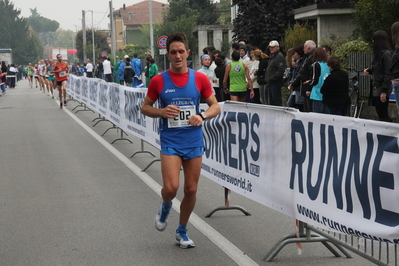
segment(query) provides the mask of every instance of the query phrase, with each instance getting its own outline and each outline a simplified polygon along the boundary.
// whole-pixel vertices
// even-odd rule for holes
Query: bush
[[[333,49],[333,55],[339,57],[341,61],[341,69],[348,67],[348,58],[350,53],[355,52],[364,52],[372,50],[368,43],[360,39],[356,40],[348,41],[339,46],[335,49],[335,52]]]
[[[337,48],[350,40],[351,39],[343,39],[340,37],[336,35],[332,34],[331,36],[330,34],[329,40],[324,40],[324,39],[320,41],[319,46],[327,45],[331,47],[332,51],[332,55],[336,55],[334,53],[337,49]]]
[[[288,28],[285,32],[285,36],[282,42],[285,51],[288,51],[289,49],[305,43],[308,40],[314,40],[316,43],[317,37],[317,31],[314,27],[310,27],[307,23],[303,24],[297,23],[292,27],[288,27]]]
[[[120,52],[117,54],[121,59],[122,57],[123,59],[124,55],[128,55],[132,59],[134,54],[138,54],[138,57],[145,57],[145,55],[150,53],[150,51],[148,51],[148,47],[144,45],[138,45],[128,44],[124,46],[122,51],[118,51]]]

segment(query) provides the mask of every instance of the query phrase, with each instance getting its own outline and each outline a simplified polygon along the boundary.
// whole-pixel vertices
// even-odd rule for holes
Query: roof
[[[124,25],[135,25],[150,24],[149,11],[149,1],[143,1],[136,4],[129,6],[125,6],[117,10],[114,10],[114,15],[118,15],[122,17]],[[167,4],[155,1],[152,1],[152,22],[154,23],[158,21],[163,21],[163,12],[170,6]],[[129,21],[129,13],[131,13],[130,19]]]

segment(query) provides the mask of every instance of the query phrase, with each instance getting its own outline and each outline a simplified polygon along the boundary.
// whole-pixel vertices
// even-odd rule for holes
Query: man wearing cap
[[[283,83],[283,77],[286,66],[286,62],[285,58],[280,51],[279,47],[279,43],[275,40],[274,40],[269,43],[270,56],[268,66],[265,73],[266,86],[266,90],[268,91],[270,101],[270,105],[278,106],[282,106],[282,97],[281,90]]]

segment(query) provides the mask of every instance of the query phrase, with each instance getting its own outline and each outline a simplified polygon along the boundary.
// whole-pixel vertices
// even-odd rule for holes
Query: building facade
[[[140,28],[143,25],[150,25],[150,18],[149,1],[143,1],[136,4],[129,6],[123,5],[123,7],[118,9],[114,10],[113,14],[115,26],[115,33],[116,49],[117,51],[123,49],[124,46],[128,44],[139,45],[144,45],[148,44],[148,40],[145,40],[142,35]],[[167,4],[155,1],[151,1],[152,9],[152,22],[155,23],[162,21],[163,17],[163,12],[167,9],[169,5]]]

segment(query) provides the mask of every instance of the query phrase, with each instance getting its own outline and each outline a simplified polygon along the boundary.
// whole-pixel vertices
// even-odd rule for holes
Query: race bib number
[[[168,128],[174,128],[190,126],[188,123],[189,118],[193,115],[195,115],[195,106],[180,106],[180,112],[178,116],[174,118],[169,118],[168,121]]]
[[[59,77],[63,77],[66,76],[66,72],[64,70],[63,72],[59,72]]]

